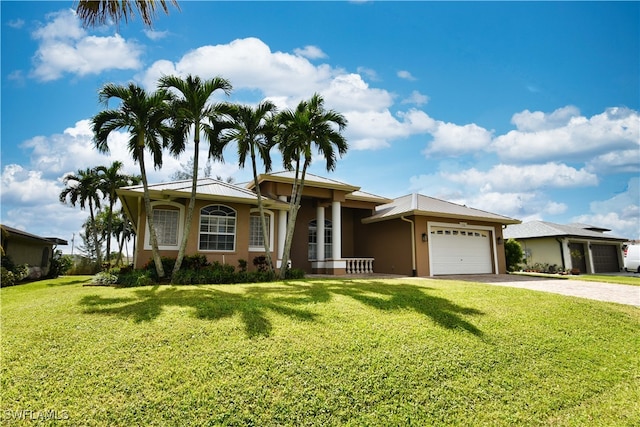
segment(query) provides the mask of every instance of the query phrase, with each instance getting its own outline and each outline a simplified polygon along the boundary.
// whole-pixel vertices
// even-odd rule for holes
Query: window
[[[174,209],[159,209],[155,208],[153,211],[153,222],[156,234],[158,246],[178,246],[178,235],[179,211]]]
[[[201,209],[200,214],[199,241],[199,250],[222,251],[231,251],[235,250],[236,214],[235,210],[223,205],[210,205]]]
[[[262,233],[262,226],[259,212],[258,210],[250,212],[249,245],[250,249],[255,250],[264,250],[264,241]],[[269,244],[270,248],[273,248],[273,243],[271,237],[273,231],[272,228],[272,213],[269,211],[264,211],[267,231],[267,237],[269,240]]]
[[[317,222],[318,221],[314,220],[309,223],[308,255],[308,259],[313,260],[317,259],[317,244],[318,240],[317,231]],[[324,245],[325,243],[325,259],[330,259],[332,256],[332,224],[330,220],[325,220]]]

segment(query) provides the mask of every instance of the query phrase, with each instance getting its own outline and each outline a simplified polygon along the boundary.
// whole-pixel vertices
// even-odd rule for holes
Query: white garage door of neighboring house
[[[434,226],[430,231],[431,275],[456,274],[478,274],[493,273],[490,240],[490,231],[461,228],[453,228]]]

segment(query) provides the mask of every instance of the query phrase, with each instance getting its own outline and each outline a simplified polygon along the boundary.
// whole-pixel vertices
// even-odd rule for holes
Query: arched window
[[[201,209],[200,214],[199,239],[199,250],[208,251],[235,251],[236,219],[236,211],[224,205],[210,205]]]
[[[308,245],[308,260],[317,260],[317,245],[318,241],[317,230],[317,220],[313,220],[309,222]],[[324,220],[324,231],[325,259],[330,259],[332,256],[332,223],[328,220]]]

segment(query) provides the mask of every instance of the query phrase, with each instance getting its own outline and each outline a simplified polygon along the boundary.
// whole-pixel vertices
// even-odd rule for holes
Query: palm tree
[[[86,224],[87,228],[86,232],[87,238],[92,237],[95,248],[97,264],[101,266],[101,256],[100,245],[96,223],[95,209],[99,209],[101,197],[100,190],[98,184],[97,174],[94,168],[88,168],[84,170],[78,170],[75,174],[71,173],[64,175],[63,182],[65,187],[59,196],[60,202],[69,204],[75,207],[77,203],[83,210],[88,204],[90,215],[90,220]]]
[[[127,185],[132,185],[138,179],[120,172],[124,164],[119,161],[114,161],[111,166],[99,166],[95,168],[98,176],[98,186],[109,203],[109,207],[107,213],[107,236],[107,254],[106,259],[109,263],[111,252],[111,237],[113,233],[113,207],[117,200],[116,190]]]
[[[85,26],[95,26],[106,25],[111,19],[117,26],[122,21],[127,22],[134,13],[134,7],[138,11],[143,22],[146,26],[151,27],[159,6],[167,15],[169,12],[167,0],[77,0],[76,13]],[[171,0],[171,4],[180,10],[177,0]]]
[[[149,151],[152,155],[155,168],[160,168],[162,164],[162,149],[168,145],[171,135],[171,129],[167,122],[169,115],[168,103],[172,98],[168,92],[161,90],[148,94],[144,89],[132,83],[127,86],[107,84],[99,91],[99,100],[106,106],[111,98],[120,99],[122,105],[117,109],[107,109],[97,114],[92,120],[95,146],[98,150],[105,153],[109,153],[108,138],[112,131],[123,129],[130,133],[128,148],[134,161],[137,161],[140,167],[141,178],[143,185],[143,196],[149,230],[153,257],[158,277],[162,279],[165,275],[159,252],[156,231],[154,226],[145,162],[145,150]]]
[[[261,193],[258,181],[257,164],[256,160],[259,155],[264,164],[266,173],[271,171],[271,162],[270,151],[274,134],[274,127],[272,123],[272,118],[276,111],[276,107],[271,101],[263,101],[254,108],[243,105],[232,106],[230,113],[232,120],[231,129],[227,131],[223,139],[225,143],[235,141],[238,146],[239,167],[244,167],[247,156],[250,156],[254,182],[254,187],[257,194],[257,200],[261,223],[266,260],[269,270],[273,272],[273,267],[268,234]]]
[[[312,150],[315,146],[320,154],[326,159],[326,168],[328,172],[336,169],[337,155],[342,156],[347,152],[348,146],[347,141],[341,133],[347,125],[347,121],[342,114],[333,110],[324,110],[324,99],[317,92],[307,101],[300,102],[295,110],[286,110],[280,113],[278,119],[280,127],[279,140],[279,147],[282,153],[284,165],[286,169],[295,171],[285,242],[280,278],[284,280],[286,273],[286,267],[289,261],[295,223],[300,205],[307,170],[312,160]]]
[[[189,236],[195,203],[199,163],[199,147],[201,131],[209,144],[209,158],[222,159],[222,147],[220,143],[220,132],[225,126],[220,118],[228,108],[226,104],[218,103],[212,105],[209,101],[215,91],[220,90],[229,95],[233,86],[223,77],[217,77],[203,81],[197,76],[188,75],[185,79],[175,76],[163,76],[159,81],[159,88],[166,90],[171,90],[177,93],[172,102],[172,118],[174,122],[174,134],[172,140],[171,152],[175,155],[182,153],[186,146],[186,140],[191,132],[193,132],[194,149],[193,162],[193,171],[191,193],[185,221],[184,233],[174,268],[173,275],[177,274],[184,258],[186,245]]]

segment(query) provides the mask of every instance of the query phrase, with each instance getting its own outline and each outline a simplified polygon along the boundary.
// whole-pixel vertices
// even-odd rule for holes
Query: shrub
[[[70,256],[63,255],[61,250],[56,250],[53,255],[48,273],[46,278],[55,278],[66,273],[70,270],[73,265],[73,262]]]
[[[295,269],[287,269],[285,277],[286,279],[293,280],[301,279],[305,277],[305,271],[301,269],[297,269],[293,268]]]
[[[262,255],[258,256],[253,259],[253,264],[257,269],[257,271],[261,272],[265,272],[269,270],[269,266],[267,262],[266,256]]]
[[[10,271],[10,270],[3,266],[1,266],[0,269],[1,270],[0,285],[1,287],[5,287],[12,286],[16,284],[15,276],[13,272]]]
[[[153,280],[150,276],[150,272],[145,270],[140,270],[122,269],[118,275],[118,278],[116,286],[126,288],[130,287],[134,287],[147,286],[153,284]]]
[[[506,261],[506,267],[509,272],[518,270],[523,259],[523,251],[520,243],[513,239],[508,239],[504,244],[505,255]]]
[[[210,265],[205,255],[200,254],[185,256],[181,265],[181,270],[199,270],[204,268]]]
[[[100,285],[105,286],[110,286],[114,285],[118,283],[119,276],[110,271],[105,271],[97,273],[94,277],[94,282]]]

